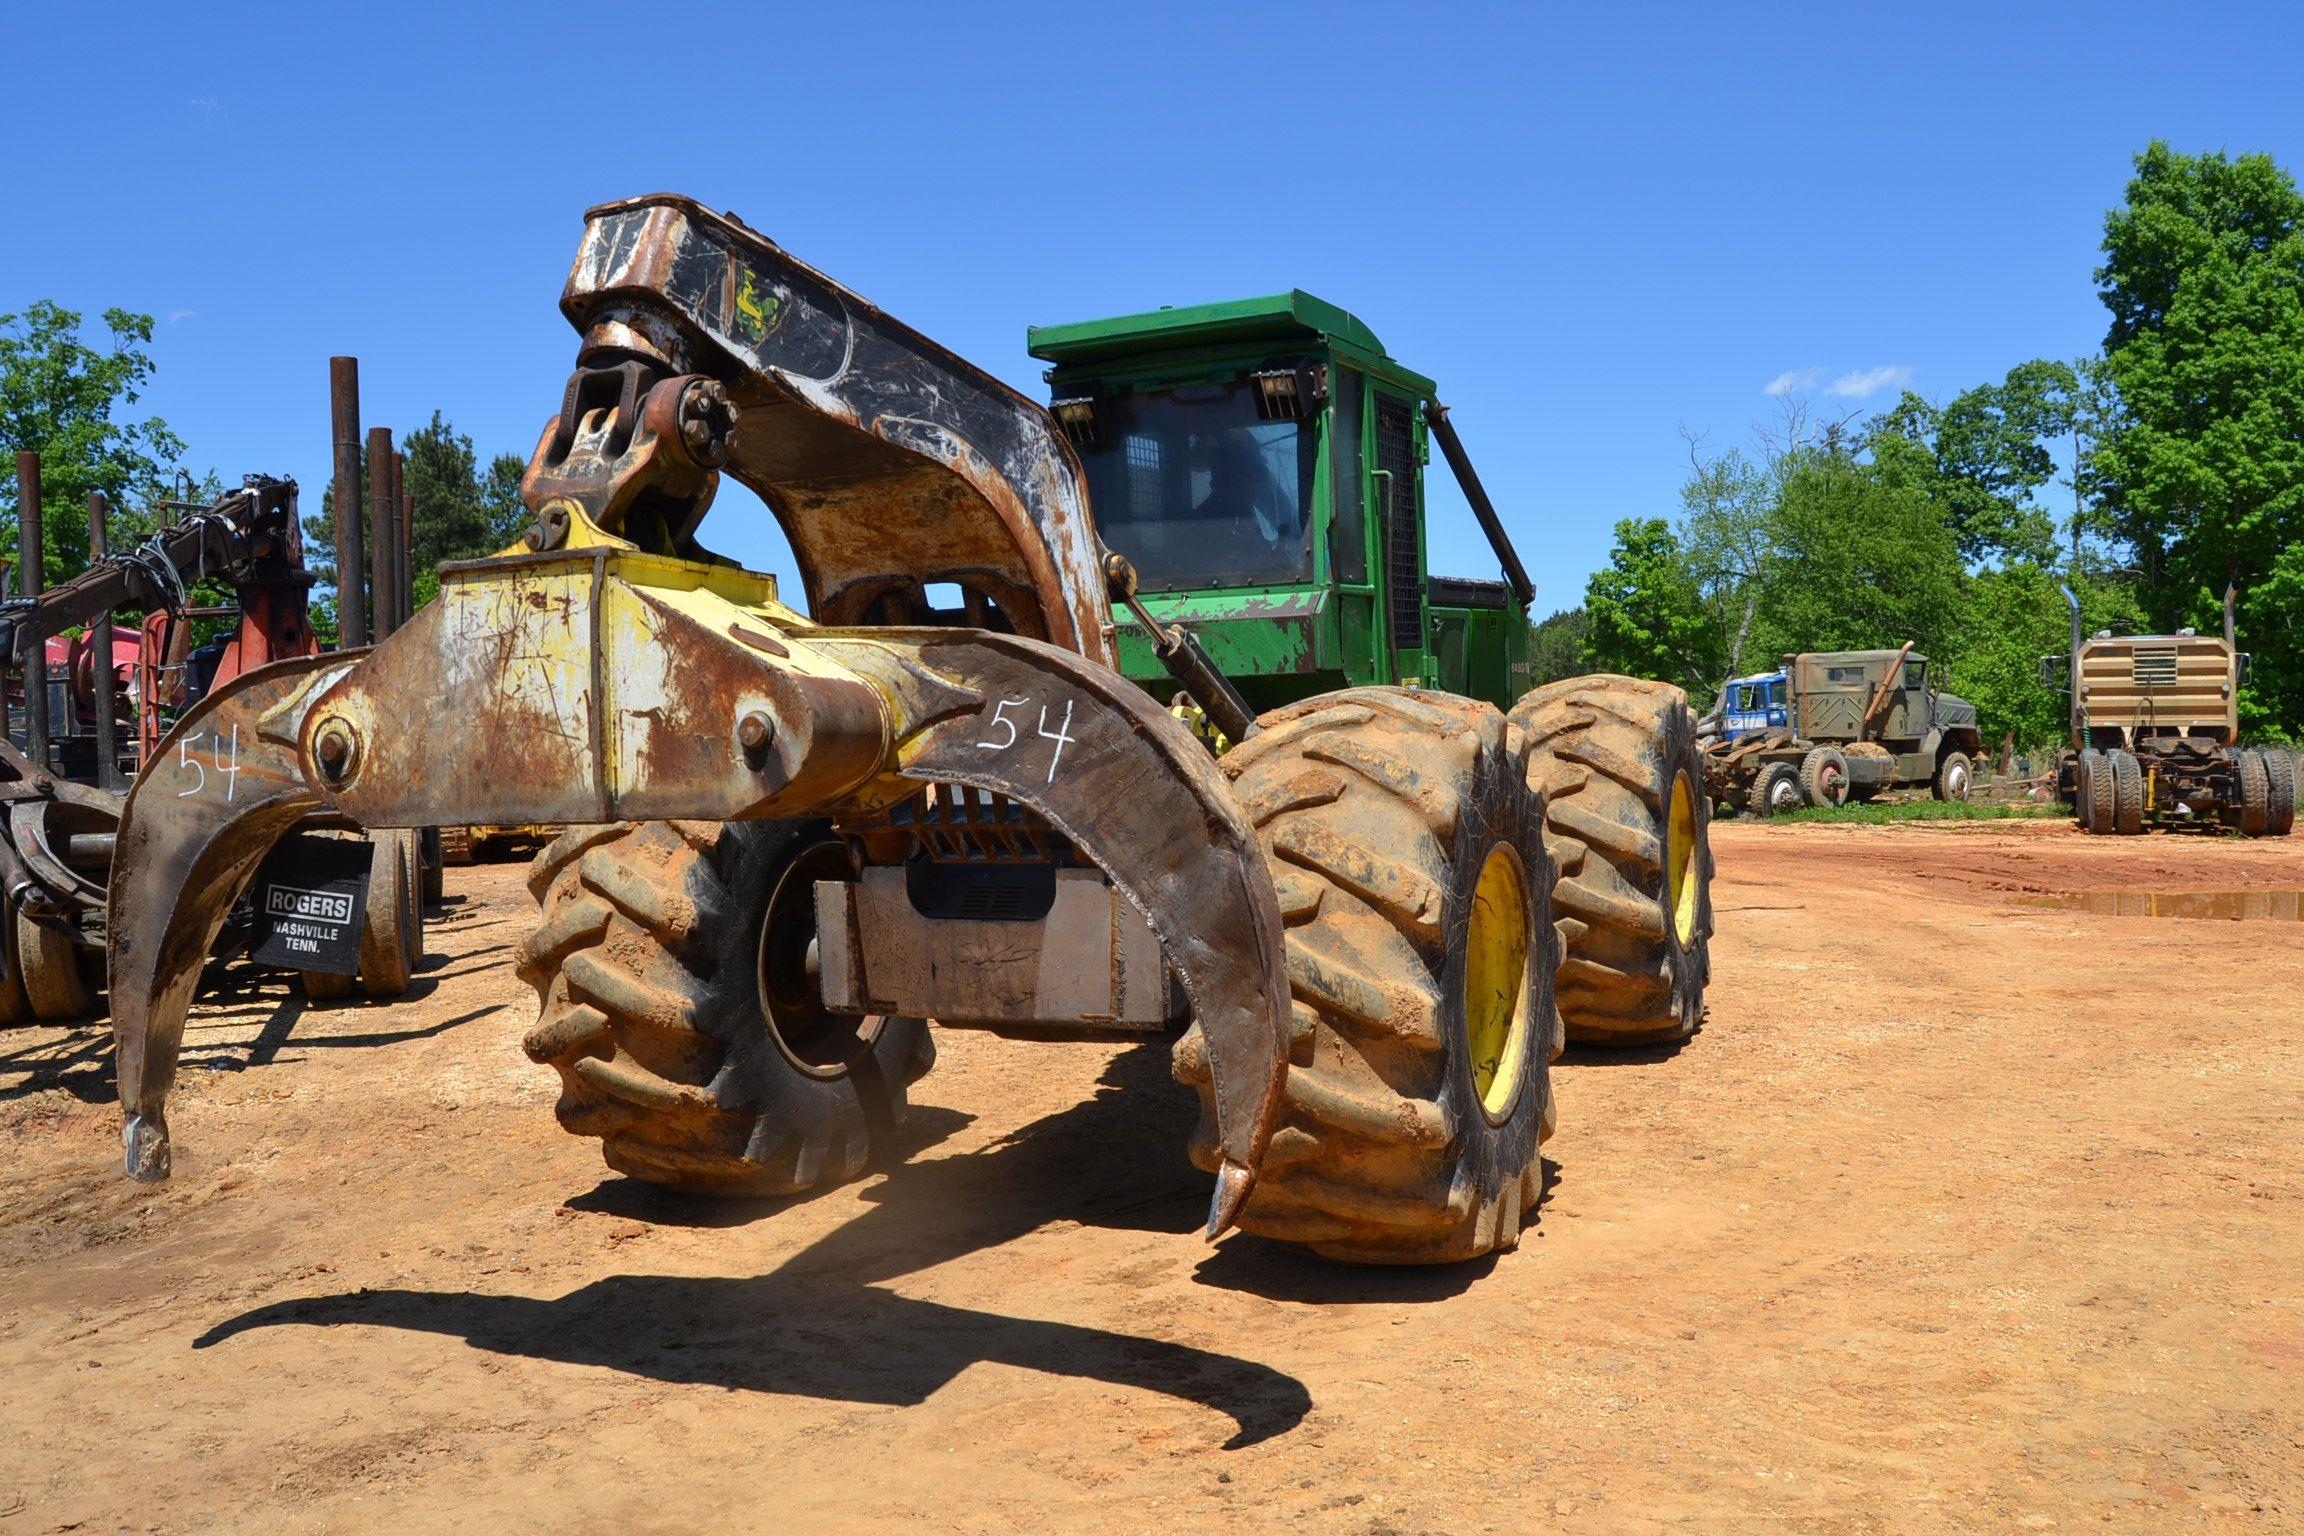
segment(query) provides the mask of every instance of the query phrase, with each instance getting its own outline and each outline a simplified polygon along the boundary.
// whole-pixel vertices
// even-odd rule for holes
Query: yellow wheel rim
[[[1695,938],[1698,913],[1699,882],[1694,876],[1696,819],[1695,804],[1688,777],[1683,773],[1675,777],[1668,821],[1665,857],[1667,877],[1666,894],[1678,944],[1684,948]]]
[[[1465,976],[1465,1014],[1471,1050],[1473,1085],[1484,1112],[1493,1123],[1506,1118],[1520,1090],[1530,1003],[1526,978],[1531,922],[1526,880],[1517,852],[1501,842],[1488,852],[1474,892]]]

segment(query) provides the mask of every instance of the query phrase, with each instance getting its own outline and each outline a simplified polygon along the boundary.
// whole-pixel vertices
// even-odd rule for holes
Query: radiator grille
[[[2175,685],[2178,678],[2178,658],[2174,647],[2138,647],[2132,654],[2132,674],[2134,683],[2142,687],[2166,687]]]

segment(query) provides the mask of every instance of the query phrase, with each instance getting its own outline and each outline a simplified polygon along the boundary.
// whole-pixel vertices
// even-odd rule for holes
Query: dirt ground
[[[534,1005],[506,962],[530,915],[518,865],[454,871],[419,990],[398,1005],[304,1011],[283,987],[244,985],[196,1015],[173,1119],[177,1173],[157,1190],[116,1177],[117,1114],[103,1029],[13,1029],[0,1043],[0,1533],[67,1531],[1225,1530],[1275,1526],[1321,1532],[2291,1530],[2304,1526],[2304,969],[2293,924],[2157,920],[2045,909],[2018,898],[2074,889],[2304,888],[2304,841],[2089,840],[2056,823],[1717,829],[1719,933],[1709,1023],[1678,1052],[1562,1062],[1555,1187],[1518,1252],[1453,1272],[1340,1270],[1237,1235],[1211,1251],[1194,1234],[1208,1186],[1184,1159],[1191,1099],[1167,1079],[1163,1045],[1026,1044],[946,1031],[901,1164],[808,1201],[732,1207],[684,1202],[623,1182],[551,1121],[552,1079],[517,1049]]]

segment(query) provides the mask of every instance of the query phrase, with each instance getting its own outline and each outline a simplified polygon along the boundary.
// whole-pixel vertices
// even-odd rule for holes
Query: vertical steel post
[[[17,631],[18,658],[23,676],[27,722],[27,753],[40,771],[50,770],[45,651],[47,637],[34,609],[29,625]],[[20,594],[27,599],[37,599],[44,590],[44,563],[40,457],[35,451],[23,451],[18,454]]]
[[[395,606],[392,567],[397,542],[392,533],[396,496],[393,483],[394,453],[390,429],[372,426],[367,432],[367,460],[370,497],[369,531],[374,565],[370,633],[373,640],[381,641],[390,632]]]
[[[337,560],[337,604],[340,648],[356,648],[368,644],[366,584],[361,497],[361,465],[357,358],[338,356],[330,358],[331,409],[334,461],[332,504]]]
[[[414,605],[413,587],[414,575],[413,495],[405,486],[406,459],[403,453],[398,460],[399,470],[396,481],[400,489],[398,524],[401,540],[398,562],[401,607],[397,622],[404,624],[413,618]]]
[[[113,622],[108,609],[92,624],[92,687],[98,786],[116,792],[120,786],[113,660]],[[90,563],[102,562],[108,555],[107,503],[102,493],[92,492],[87,497]]]

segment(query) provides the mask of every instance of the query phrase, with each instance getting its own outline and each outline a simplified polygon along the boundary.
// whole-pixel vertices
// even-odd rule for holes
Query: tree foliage
[[[2075,430],[2083,396],[2080,371],[2071,363],[2035,359],[2013,367],[2000,382],[1969,388],[1940,408],[1909,392],[1867,430],[1867,444],[1874,456],[1935,503],[1954,536],[1961,559],[1973,565],[2023,561],[2045,563],[2055,558],[2057,517],[2038,497],[2055,477],[2057,462],[2051,446]]]
[[[109,501],[112,539],[117,544],[150,530],[153,504],[165,496],[183,458],[184,445],[160,418],[125,419],[154,371],[151,317],[112,307],[102,315],[110,346],[90,346],[83,338],[83,315],[42,299],[16,314],[0,315],[0,507],[11,546],[21,525],[14,457],[24,449],[40,453],[44,572],[49,584],[74,576],[87,565],[86,497],[100,491]]]
[[[1769,653],[1872,648],[1912,640],[1926,654],[1936,654],[1950,632],[1959,602],[1962,570],[1952,529],[1923,486],[1898,477],[1891,468],[1838,453],[1819,453],[1797,466],[1786,478],[1773,527],[1779,552],[1759,595]]]
[[[420,607],[438,593],[437,564],[492,555],[516,541],[530,519],[518,493],[525,462],[513,454],[498,454],[482,468],[472,440],[435,409],[426,425],[408,433],[398,446],[403,458],[403,488],[410,501],[415,605]],[[319,509],[303,519],[307,562],[331,588],[338,579],[332,486],[321,497]],[[367,459],[363,444],[360,499],[365,527],[371,503]]]
[[[1584,653],[1591,627],[1589,617],[1582,607],[1556,611],[1534,626],[1531,637],[1530,686],[1535,687],[1579,675],[1587,670]]]
[[[1676,535],[1664,520],[1619,521],[1609,565],[1589,579],[1584,607],[1587,617],[1586,660],[1594,669],[1676,681],[1696,692],[1717,677],[1725,655],[1719,622],[1703,600]]]
[[[2098,289],[2111,316],[2103,362],[2109,417],[2088,463],[2104,526],[2135,552],[2143,608],[2156,627],[2218,624],[2225,585],[2239,585],[2244,644],[2257,650],[2257,682],[2242,698],[2251,724],[2288,731],[2304,718],[2304,642],[2295,626],[2296,545],[2304,536],[2304,198],[2291,177],[2266,156],[2183,155],[2156,141],[2137,159],[2123,205],[2107,215]]]
[[[1956,625],[1943,647],[1945,661],[1937,673],[1944,686],[1975,705],[1990,747],[2011,731],[2019,748],[2027,751],[2065,738],[2067,695],[2043,684],[2038,671],[2042,657],[2065,654],[2070,641],[2069,608],[2059,590],[2060,581],[2071,585],[2081,601],[2084,635],[2105,629],[2133,633],[2143,619],[2127,584],[2025,562],[1977,573],[1965,586]]]

